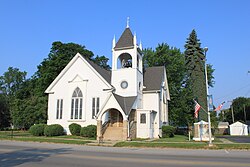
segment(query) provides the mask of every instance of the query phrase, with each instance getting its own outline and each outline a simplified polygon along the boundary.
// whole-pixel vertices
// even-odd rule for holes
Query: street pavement
[[[238,143],[250,143],[250,137],[248,136],[222,136],[219,138],[225,138],[231,141]]]
[[[243,167],[250,167],[250,151],[224,150],[200,150],[178,149],[171,149],[129,148],[102,147],[94,146],[84,146],[76,145],[58,144],[27,142],[8,141],[0,140],[0,167],[79,167],[129,167],[127,166],[134,167],[184,167],[209,167],[213,166],[220,167]]]

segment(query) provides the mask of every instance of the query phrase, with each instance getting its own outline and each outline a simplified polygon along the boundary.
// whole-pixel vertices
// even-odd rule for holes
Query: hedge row
[[[64,130],[62,126],[58,124],[49,125],[43,124],[38,124],[31,126],[29,130],[30,133],[35,136],[57,136],[64,135]],[[96,125],[89,125],[86,127],[81,127],[79,124],[73,123],[69,125],[69,129],[71,134],[73,135],[85,137],[92,138],[96,138],[96,129],[97,129]]]
[[[84,137],[92,138],[96,138],[96,133],[97,129],[96,125],[89,125],[86,127],[82,127],[80,133],[81,136]]]
[[[62,126],[58,124],[49,125],[43,124],[38,124],[31,126],[29,130],[30,133],[35,136],[59,136],[64,134],[64,130]]]

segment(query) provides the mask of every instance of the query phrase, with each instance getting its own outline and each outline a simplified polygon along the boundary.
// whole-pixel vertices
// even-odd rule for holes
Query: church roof
[[[133,35],[130,29],[131,28],[126,28],[124,31],[116,44],[115,48],[113,49],[125,48],[132,47],[134,46],[133,39]]]
[[[124,97],[118,95],[114,93],[115,94],[113,94],[115,98],[119,104],[121,108],[122,108],[126,115],[128,115],[130,111],[131,110],[134,103],[137,97],[136,96]]]
[[[144,78],[144,85],[146,88],[144,89],[145,91],[160,90],[163,79],[164,73],[164,66],[157,66],[153,67],[149,67],[145,69]],[[85,59],[108,83],[111,84],[111,71],[109,70],[107,70],[94,63],[94,62],[86,58]]]
[[[154,67],[150,67],[145,69],[144,78],[144,85],[146,88],[144,89],[145,91],[160,90],[162,82],[163,82],[164,72],[164,66],[156,66]]]
[[[111,83],[111,71],[105,69],[101,67],[92,61],[87,58],[86,58],[82,56],[98,73],[109,83]]]
[[[145,91],[160,90],[162,82],[163,82],[164,72],[164,66],[156,66],[154,67],[149,67],[145,69],[144,78],[144,85],[146,88],[144,89]],[[84,59],[101,75],[110,85],[111,83],[111,71],[109,70],[107,70],[94,63],[94,62],[86,58]]]

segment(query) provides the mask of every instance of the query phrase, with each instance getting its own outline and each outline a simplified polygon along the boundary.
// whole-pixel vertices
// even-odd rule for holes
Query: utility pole
[[[212,137],[211,126],[210,113],[209,109],[209,105],[207,102],[207,107],[208,121],[209,136],[209,142],[208,146],[210,147],[213,146],[212,141]],[[206,47],[204,48],[205,54],[205,74],[206,84],[207,96],[209,95],[208,86],[208,80],[207,71],[206,56],[206,52],[208,51],[208,47]]]
[[[233,124],[234,122],[234,114],[233,105],[231,105],[232,118]]]
[[[234,122],[234,114],[233,105],[233,101],[228,101],[226,102],[231,102],[230,109],[231,107],[232,120],[233,124]]]
[[[244,116],[245,122],[246,124],[246,114],[245,107],[245,103],[243,106]]]

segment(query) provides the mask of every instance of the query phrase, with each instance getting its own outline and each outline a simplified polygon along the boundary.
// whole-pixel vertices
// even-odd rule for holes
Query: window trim
[[[74,91],[71,98],[71,110],[70,119],[73,120],[82,120],[83,118],[83,95],[81,90],[78,86]]]
[[[100,109],[100,97],[92,97],[92,106],[91,104],[92,110],[92,118],[93,120],[98,113],[99,113]]]
[[[146,113],[140,113],[140,124],[146,124],[147,122],[146,117],[147,119]],[[142,118],[142,116],[143,116],[143,117]]]
[[[56,106],[56,119],[62,119],[63,109],[63,99],[57,99]]]

